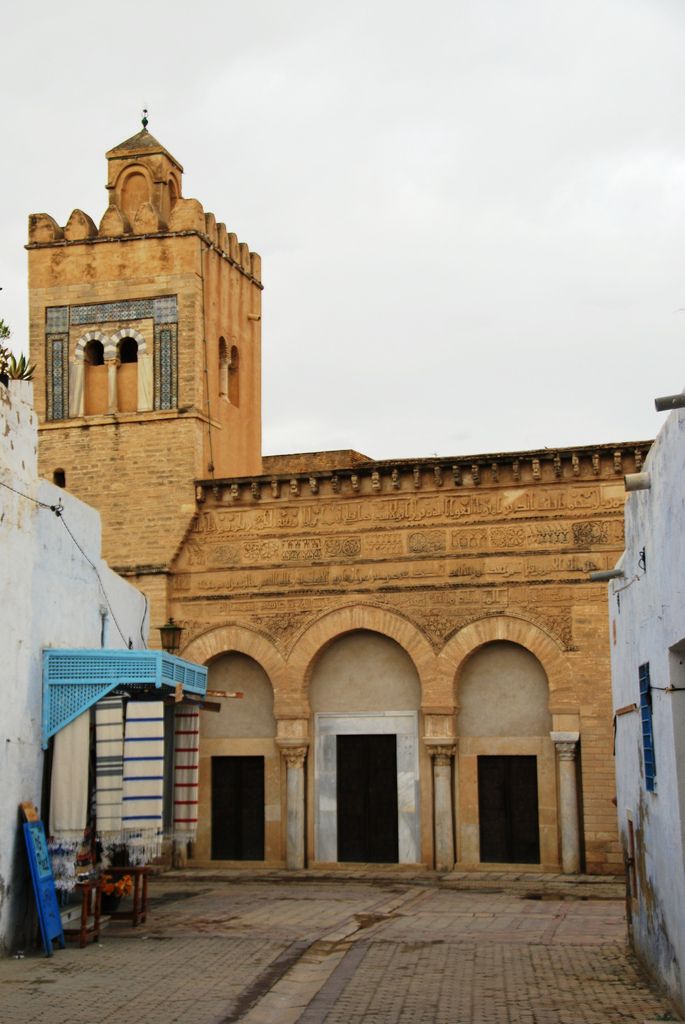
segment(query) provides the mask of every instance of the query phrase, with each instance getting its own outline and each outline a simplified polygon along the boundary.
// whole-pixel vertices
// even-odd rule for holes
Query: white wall
[[[685,640],[685,411],[673,411],[662,428],[644,467],[651,474],[651,490],[629,493],[626,504],[626,551],[620,563],[626,577],[609,584],[614,709],[640,704],[638,667],[649,662],[653,703],[653,725],[656,761],[656,791],[646,791],[640,711],[629,711],[616,717],[617,804],[623,848],[628,852],[630,820],[635,833],[634,899],[630,902],[634,948],[652,972],[657,975],[681,1010],[685,1009],[685,692],[667,692],[669,686],[685,688],[685,657],[672,650]],[[640,551],[645,548],[646,572],[639,567]]]
[[[29,383],[11,382],[8,389],[0,383],[0,482],[48,505],[64,504],[63,518],[0,485],[0,635],[2,658],[0,669],[0,936],[0,953],[25,944],[33,917],[33,900],[18,813],[19,802],[30,800],[40,808],[43,766],[41,745],[42,651],[44,647],[101,647],[102,609],[107,609],[105,646],[124,648],[130,638],[135,649],[144,646],[141,634],[148,637],[144,595],[111,571],[100,557],[101,527],[98,513],[63,490],[37,478],[37,420],[32,408],[32,388]],[[66,525],[98,570],[106,593],[126,642],[120,637],[95,572],[67,532]]]

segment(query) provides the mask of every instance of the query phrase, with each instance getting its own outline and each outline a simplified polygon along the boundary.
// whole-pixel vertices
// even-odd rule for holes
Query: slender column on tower
[[[551,737],[555,744],[558,766],[559,817],[560,820],[562,872],[569,874],[577,874],[580,870],[580,828],[578,802],[576,757],[579,734],[551,732]]]
[[[283,746],[282,751],[286,765],[287,779],[287,826],[286,830],[287,838],[286,863],[288,869],[296,870],[305,867],[305,784],[304,767],[307,750],[305,745],[299,746]]]
[[[117,370],[119,363],[119,359],[106,359],[105,364],[107,367],[107,389],[108,413],[115,413],[118,407],[117,388]]]
[[[429,750],[432,759],[433,771],[435,853],[435,868],[440,871],[451,871],[455,862],[454,845],[454,824],[452,786],[452,762],[456,749],[454,745],[440,745],[430,745]]]

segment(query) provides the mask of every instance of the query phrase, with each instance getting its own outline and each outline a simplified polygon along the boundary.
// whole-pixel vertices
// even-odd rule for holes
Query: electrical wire
[[[57,505],[50,505],[12,487],[8,484],[0,480],[0,486],[4,487],[8,490],[32,502],[38,506],[49,510],[53,512],[57,515],[60,515],[63,508],[61,501],[59,501]]]
[[[53,512],[62,524],[70,538],[81,554],[95,572],[100,589],[121,638],[128,649],[132,649],[133,645],[132,639],[125,636],[120,626],[96,565],[85,552],[74,535],[64,517],[64,507],[60,501],[54,505],[46,503],[12,487],[6,483],[0,480],[0,486],[34,503],[39,507]],[[145,642],[142,631],[148,608],[147,596],[143,595],[145,602],[145,609],[140,628],[141,636],[145,645]]]
[[[143,628],[148,614],[149,604],[147,595],[141,591],[145,604],[143,616],[140,626],[140,632],[141,640],[143,645],[143,649],[147,649],[147,645],[145,637],[143,632]]]
[[[61,511],[54,511],[75,545],[84,558],[93,569],[97,577],[100,588],[118,631],[124,644],[131,650],[133,643],[131,638],[126,638],[119,624],[97,568],[95,564],[88,556],[79,543],[69,527]]]

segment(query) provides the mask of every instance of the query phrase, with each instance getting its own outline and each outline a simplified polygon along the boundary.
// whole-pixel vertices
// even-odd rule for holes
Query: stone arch
[[[520,616],[497,615],[482,618],[470,623],[457,632],[445,646],[440,655],[440,690],[445,700],[455,701],[455,688],[461,669],[470,656],[486,644],[498,640],[505,640],[519,645],[534,654],[545,671],[549,685],[551,714],[577,712],[577,703],[569,661],[560,642],[538,625]]]
[[[233,625],[225,625],[208,631],[190,641],[181,653],[183,657],[201,664],[205,664],[222,654],[233,651],[248,655],[262,667],[270,679],[274,692],[274,710],[278,718],[278,702],[287,699],[288,693],[288,674],[285,662],[281,655],[271,642],[261,633],[243,626]]]
[[[105,361],[111,359],[116,358],[116,345],[111,338],[100,331],[88,331],[77,342],[74,355],[75,360],[83,362],[85,349],[87,345],[90,341],[99,341],[103,346],[103,352]]]
[[[148,169],[139,163],[133,163],[126,166],[117,179],[115,189],[118,200],[117,204],[132,225],[137,211],[145,203],[150,201],[152,194],[152,183]]]
[[[432,688],[436,671],[436,658],[431,646],[419,627],[403,616],[377,605],[364,604],[346,606],[324,614],[312,623],[297,639],[291,650],[289,662],[293,684],[297,688],[292,697],[308,708],[308,689],[314,664],[319,656],[332,642],[343,634],[359,630],[365,630],[378,633],[396,641],[410,657],[417,671],[421,685],[422,703],[426,698],[426,691]]]
[[[120,341],[126,338],[133,338],[136,342],[138,346],[138,352],[139,356],[147,353],[147,349],[146,340],[142,333],[131,327],[125,327],[115,333],[111,338],[111,342],[114,348],[116,354]]]

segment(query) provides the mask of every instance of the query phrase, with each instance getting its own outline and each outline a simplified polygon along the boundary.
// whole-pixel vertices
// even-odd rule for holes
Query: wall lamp
[[[613,569],[609,570],[595,571],[589,573],[589,580],[593,582],[607,582],[615,579],[624,578],[624,573],[622,569]]]
[[[159,627],[162,648],[169,654],[177,654],[180,648],[180,640],[183,627],[178,626],[170,616],[168,623]]]
[[[656,411],[661,412],[668,411],[672,409],[685,407],[685,392],[683,392],[678,394],[660,397],[655,399],[655,405]]]
[[[643,490],[649,490],[651,487],[651,477],[649,472],[641,472],[637,473],[627,474],[624,477],[625,490],[629,492]]]

